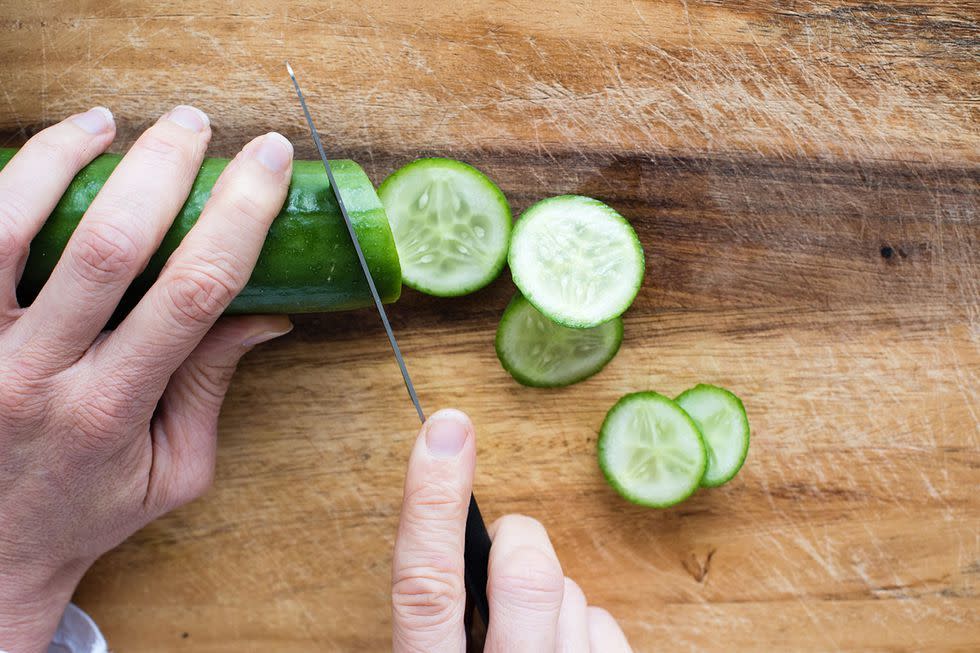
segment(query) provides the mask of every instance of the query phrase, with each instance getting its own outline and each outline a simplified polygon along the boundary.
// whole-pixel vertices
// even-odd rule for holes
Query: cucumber
[[[389,176],[379,187],[379,194],[390,220],[402,267],[403,280],[406,285],[427,294],[445,297],[468,294],[486,286],[498,277],[506,260],[512,225],[511,211],[504,195],[492,181],[476,168],[455,160],[443,158],[425,158],[409,163]]]
[[[320,161],[295,161],[288,195],[282,210],[273,223],[248,284],[230,305],[227,313],[304,313],[353,309],[374,304],[337,203]],[[48,279],[78,222],[122,157],[113,153],[99,156],[79,173],[31,244],[30,254],[17,292],[22,307],[30,304]],[[377,287],[385,303],[396,301],[402,288],[397,249],[382,205],[366,173],[354,161],[340,160],[331,164]],[[145,294],[174,250],[198,218],[214,184],[229,160],[212,158],[204,160],[188,198],[144,272],[134,281],[121,303],[116,318],[127,311]],[[0,169],[17,151],[0,147]]]
[[[602,425],[598,441],[598,458],[600,467],[610,485],[626,499],[641,506],[662,508],[674,505],[689,497],[699,486],[707,464],[707,454],[700,432],[691,417],[674,401],[656,392],[638,392],[625,395],[610,409]]]
[[[576,328],[594,327],[620,315],[630,306],[640,287],[645,269],[644,254],[636,234],[628,222],[613,209],[600,201],[583,196],[565,195],[542,200],[527,209],[515,226],[508,260],[514,281],[523,295],[540,311],[559,324]]]
[[[741,468],[747,456],[750,437],[750,427],[743,404],[738,397],[726,389],[706,384],[700,384],[679,395],[675,400],[691,417],[701,431],[708,455],[708,465],[700,485],[707,487],[717,487],[731,480]]]
[[[617,353],[623,338],[623,322],[619,317],[591,329],[574,329],[558,325],[542,314],[518,293],[513,298],[505,310],[498,327],[495,342],[497,356],[504,368],[521,384],[534,387],[559,387],[573,384],[598,373]]]

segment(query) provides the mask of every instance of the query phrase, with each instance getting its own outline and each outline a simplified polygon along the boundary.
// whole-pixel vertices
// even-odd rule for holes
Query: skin
[[[410,457],[393,560],[392,587],[394,652],[462,653],[466,651],[463,621],[465,601],[463,566],[465,522],[476,462],[475,430],[469,418],[460,411],[448,409],[432,414],[423,426]],[[543,525],[524,515],[506,515],[489,527],[491,538],[488,591],[490,614],[485,650],[491,653],[538,653],[545,650],[566,653],[624,653],[632,651],[620,627],[607,611],[587,605],[585,595],[575,582],[566,577]]]
[[[30,307],[19,307],[14,293],[33,238],[76,173],[111,144],[116,130],[110,113],[101,107],[69,118],[35,135],[0,173],[0,651],[44,652],[78,581],[96,559],[155,518],[204,494],[213,479],[218,414],[236,364],[253,346],[289,332],[291,325],[285,316],[219,317],[248,279],[271,223],[284,201],[292,166],[292,145],[278,133],[263,135],[248,143],[221,176],[200,219],[167,264],[158,281],[114,331],[103,330],[123,293],[146,263],[185,200],[211,137],[208,118],[195,108],[177,106],[137,140],[86,213],[45,288]],[[449,409],[432,415],[423,428],[411,455],[393,564],[393,646],[396,651],[464,651],[463,531],[475,464],[475,432],[466,415]],[[588,606],[580,588],[564,576],[544,528],[532,519],[511,514],[492,525],[487,651],[630,651],[620,628],[608,613]]]

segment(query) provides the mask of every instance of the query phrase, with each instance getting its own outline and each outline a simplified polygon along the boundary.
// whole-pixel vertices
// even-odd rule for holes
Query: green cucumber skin
[[[751,429],[742,400],[732,392],[722,387],[708,384],[699,384],[677,395],[674,401],[681,405],[681,401],[684,396],[694,392],[707,391],[719,392],[726,395],[738,405],[745,420],[746,434],[746,440],[738,464],[730,474],[714,482],[707,480],[707,468],[700,487],[709,488],[720,487],[733,479],[740,471],[744,465],[749,451],[751,439]],[[706,437],[704,439],[706,451],[708,446]]]
[[[319,161],[294,161],[288,196],[280,213],[273,222],[248,284],[227,309],[227,314],[282,313],[304,313],[349,310],[374,304],[338,205]],[[79,221],[122,157],[111,153],[98,157],[77,175],[32,243],[17,297],[22,307],[30,304],[48,279]],[[333,171],[378,290],[386,304],[398,299],[401,289],[401,271],[394,240],[383,207],[368,177],[357,163],[347,160],[331,161]],[[120,304],[120,311],[127,311],[146,293],[179,243],[196,222],[221,171],[229,164],[227,159],[208,158],[203,163],[186,202],[142,274],[134,281]],[[17,151],[0,147],[0,170]]]

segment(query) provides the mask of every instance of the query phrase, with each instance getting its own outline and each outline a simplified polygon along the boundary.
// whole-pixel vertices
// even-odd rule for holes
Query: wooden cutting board
[[[102,103],[116,111],[121,152],[163,111],[182,101],[208,110],[214,124],[213,155],[229,155],[264,130],[282,130],[305,159],[315,156],[282,64],[287,57],[299,72],[332,155],[358,159],[375,180],[422,153],[452,156],[474,163],[500,183],[517,213],[544,195],[582,193],[605,199],[634,223],[649,257],[646,283],[626,319],[626,338],[620,354],[600,376],[569,389],[546,391],[521,388],[497,365],[492,344],[496,322],[514,289],[507,275],[472,297],[445,301],[408,292],[390,311],[425,407],[455,406],[470,412],[479,428],[478,496],[488,518],[523,511],[547,526],[568,575],[619,619],[638,651],[963,651],[980,649],[980,392],[980,105],[978,7],[967,0],[855,2],[645,0],[353,2],[0,2],[0,144],[16,144],[66,114]],[[209,495],[151,525],[97,563],[79,587],[76,600],[98,620],[116,652],[383,650],[389,647],[389,563],[405,461],[418,426],[374,312],[296,318],[296,332],[249,355],[235,381],[221,421],[217,479]],[[631,507],[605,486],[595,462],[596,433],[607,408],[623,393],[644,389],[676,393],[701,380],[728,386],[745,398],[754,432],[749,459],[737,480],[664,512]]]

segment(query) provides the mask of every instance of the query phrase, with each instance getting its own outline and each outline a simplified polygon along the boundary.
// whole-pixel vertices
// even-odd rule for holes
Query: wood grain
[[[547,525],[568,575],[620,619],[637,650],[964,651],[980,649],[980,500],[980,161],[980,28],[975,4],[963,1],[844,2],[651,0],[426,2],[0,2],[0,144],[14,144],[67,113],[104,102],[118,115],[120,151],[161,112],[177,102],[196,103],[213,116],[213,154],[229,155],[255,133],[276,128],[293,138],[300,156],[314,155],[281,64],[287,57],[301,76],[333,155],[357,158],[376,181],[415,155],[433,153],[464,158],[497,179],[517,212],[543,196],[570,191],[602,197],[634,222],[648,255],[647,281],[627,319],[622,353],[600,376],[567,390],[535,391],[517,386],[496,363],[492,343],[496,321],[514,289],[507,276],[475,296],[449,302],[408,292],[391,313],[425,406],[467,409],[480,429],[477,492],[487,517],[524,511]],[[216,486],[205,498],[152,524],[98,563],[81,584],[76,600],[102,624],[115,652],[383,650],[389,646],[388,571],[404,466],[416,425],[375,314],[363,312],[298,318],[295,333],[254,353],[243,363],[223,414]],[[595,434],[607,408],[624,392],[649,388],[675,394],[699,380],[726,385],[744,397],[754,430],[749,460],[737,480],[664,512],[629,507],[605,486],[595,463]]]

